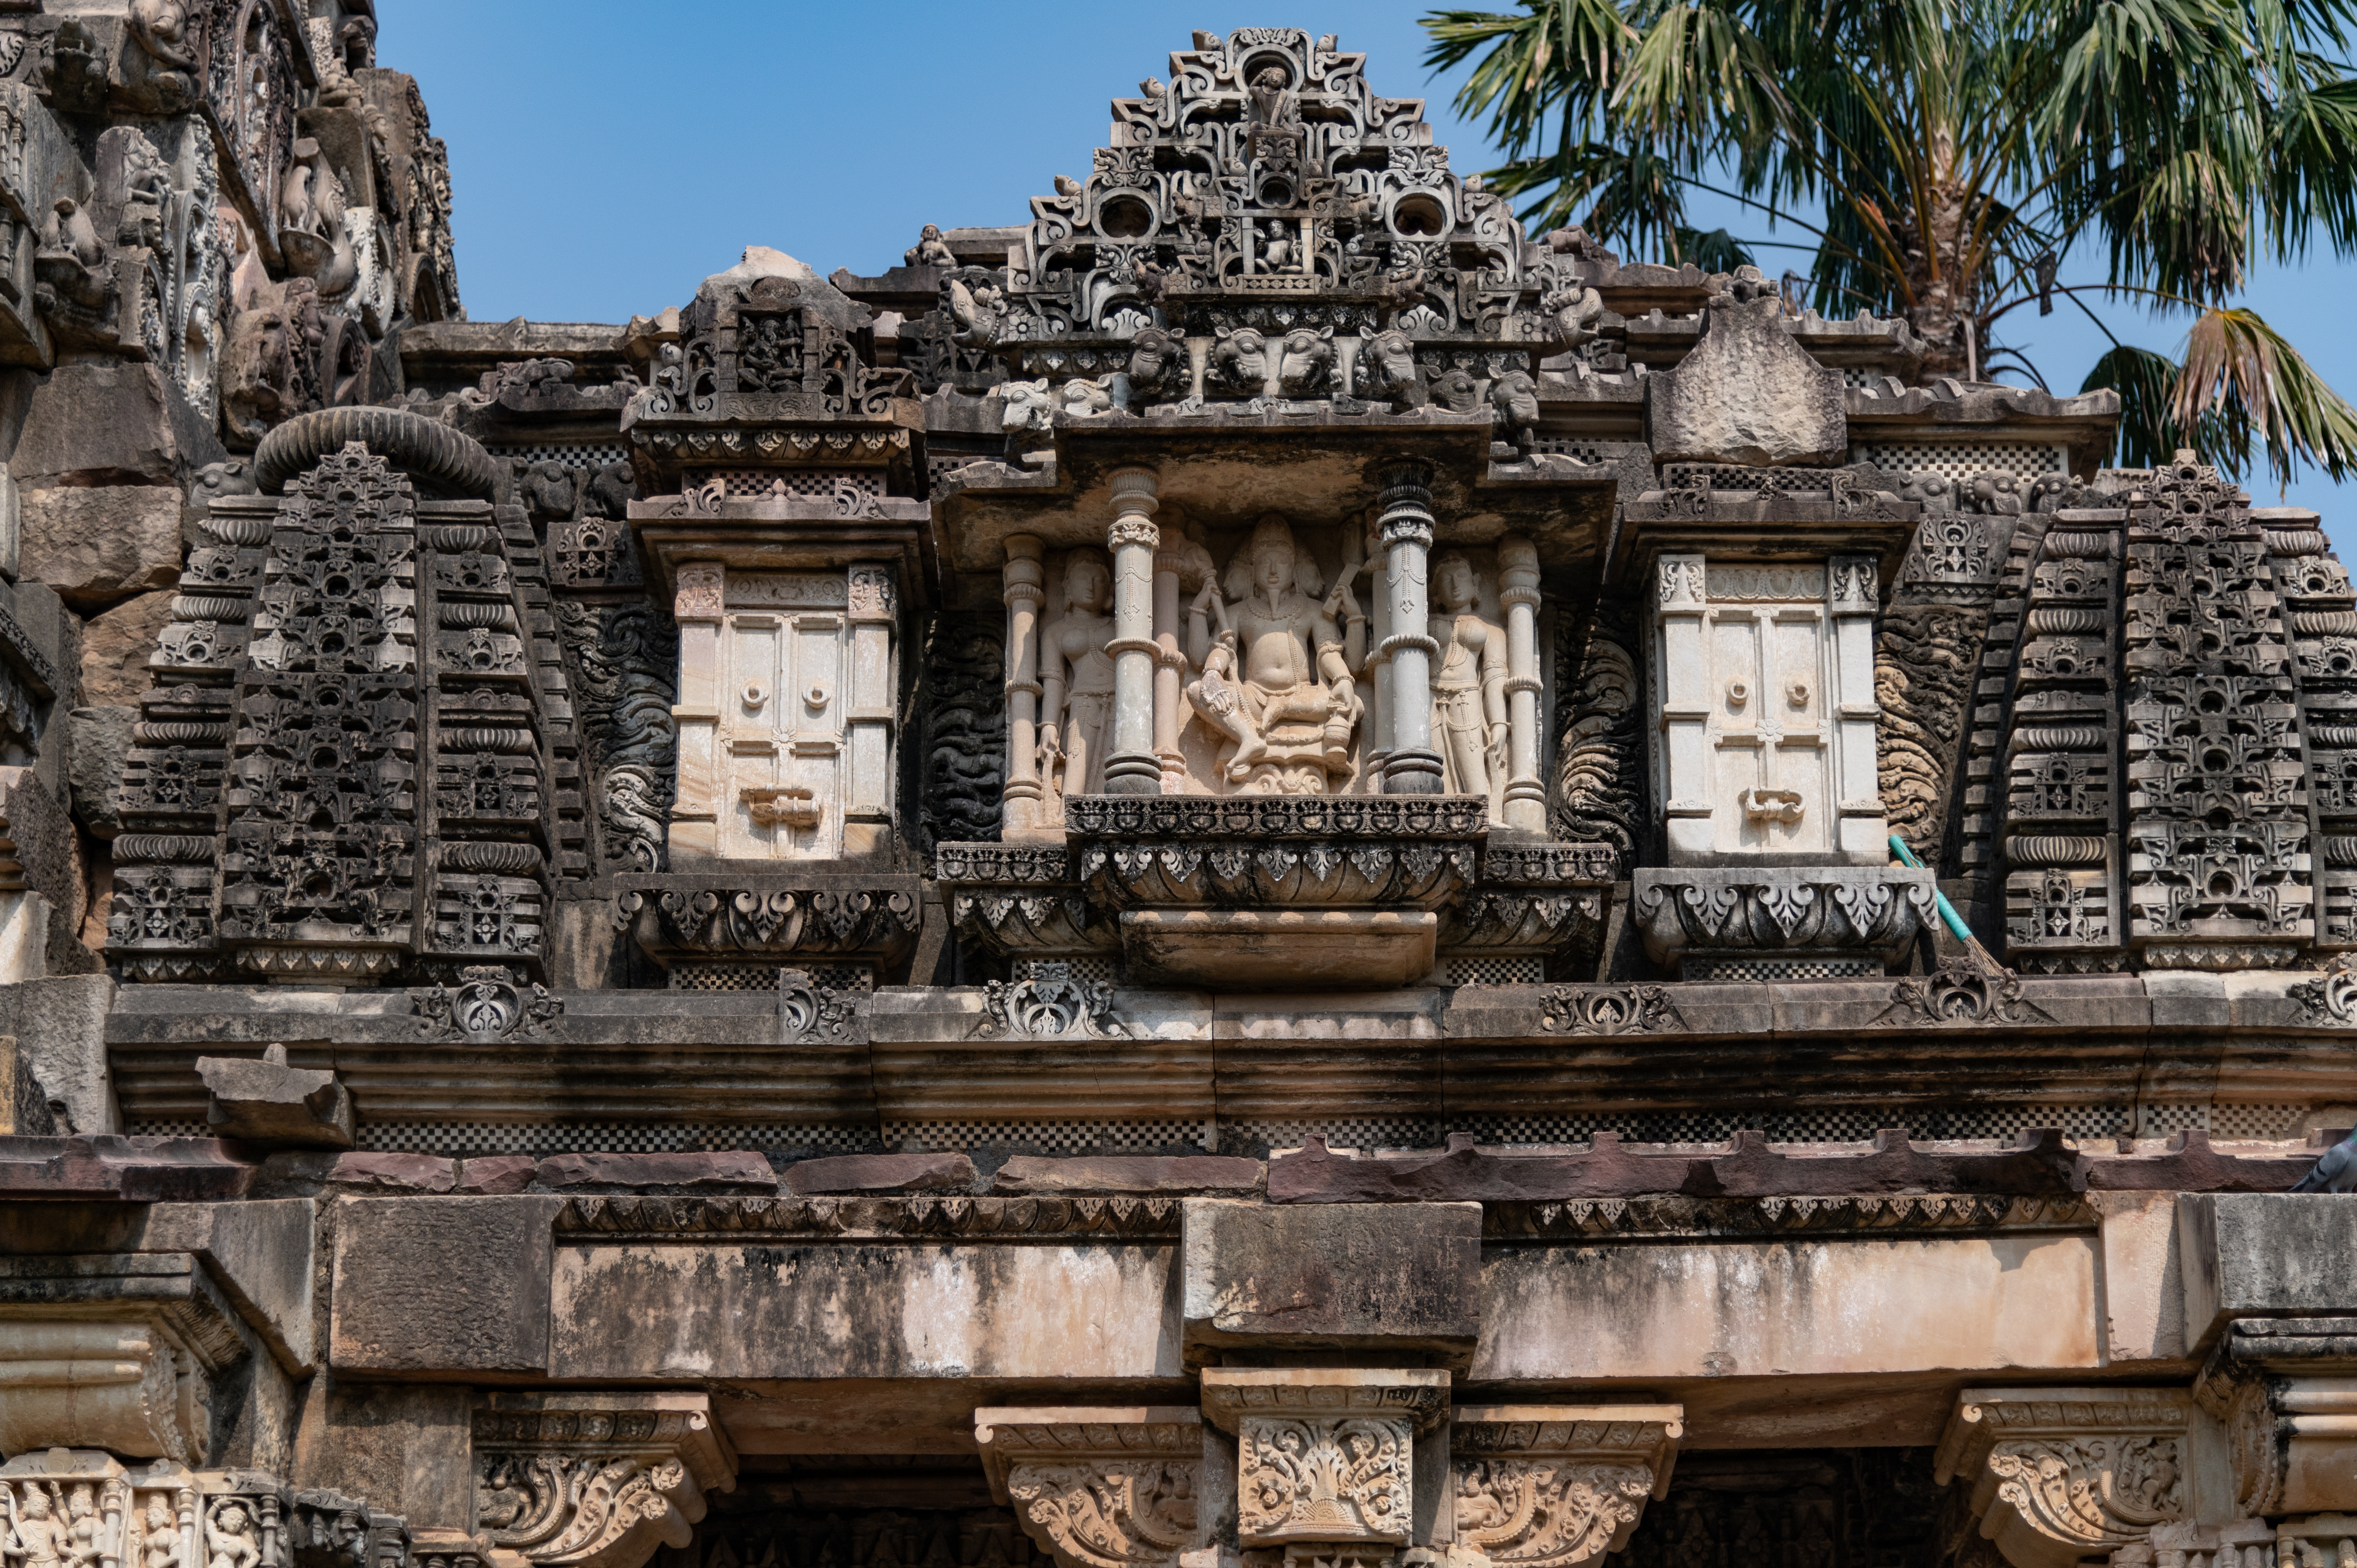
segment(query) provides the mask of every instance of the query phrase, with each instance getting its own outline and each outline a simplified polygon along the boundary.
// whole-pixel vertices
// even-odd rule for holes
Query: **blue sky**
[[[1107,102],[1167,71],[1168,52],[1189,47],[1190,30],[1291,25],[1340,35],[1343,48],[1364,51],[1376,91],[1427,98],[1427,116],[1461,172],[1497,161],[1485,135],[1447,106],[1462,73],[1434,82],[1423,68],[1425,3],[1297,5],[878,3],[819,5],[738,0],[380,0],[382,63],[415,74],[451,156],[461,290],[472,318],[619,321],[687,301],[703,276],[731,265],[746,243],[774,245],[819,268],[874,272],[897,263],[921,226],[1017,224],[1059,172],[1082,177],[1108,129]],[[2357,315],[2349,266],[2322,255],[2298,268],[2261,267],[2245,299],[2291,337],[2344,395],[2357,395]],[[2073,391],[2106,342],[2085,317],[2063,306],[2050,318],[2018,310],[2007,322],[2059,392]],[[2104,313],[2123,340],[2175,352],[2184,328],[2123,306]],[[2337,543],[2357,546],[2329,481],[2306,478],[2284,499],[2319,510]],[[1703,224],[1770,238],[1731,208],[1696,204]],[[1771,250],[1760,257],[1772,276],[1803,252]],[[2275,487],[2253,474],[2254,500],[2275,504]],[[2062,281],[2093,281],[2091,268],[2065,265]]]

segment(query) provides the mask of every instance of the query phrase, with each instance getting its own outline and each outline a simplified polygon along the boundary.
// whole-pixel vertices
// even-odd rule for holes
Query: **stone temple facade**
[[[766,247],[624,325],[466,321],[454,270],[447,161],[413,80],[374,63],[368,0],[0,0],[0,1563],[14,1568],[2341,1568],[2357,1564],[2357,1197],[2290,1190],[2357,1118],[2357,599],[2313,512],[2261,505],[2199,463],[2107,470],[2116,401],[1932,380],[1903,324],[1799,312],[1757,276],[1623,263],[1575,230],[1534,237],[1334,39],[1276,27],[1195,37],[1008,228],[925,230],[899,266],[824,274]]]

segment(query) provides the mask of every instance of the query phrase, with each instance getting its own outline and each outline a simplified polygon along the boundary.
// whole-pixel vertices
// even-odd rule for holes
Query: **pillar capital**
[[[1963,1391],[1934,1457],[1936,1482],[1963,1481],[1981,1534],[2016,1568],[2072,1568],[2085,1559],[2147,1543],[2155,1527],[2188,1518],[2189,1431],[2193,1402],[2183,1391],[2099,1387]]]
[[[734,1490],[737,1468],[736,1453],[712,1419],[708,1396],[697,1392],[500,1392],[480,1398],[472,1415],[477,1521],[493,1547],[514,1552],[535,1568],[640,1568],[660,1546],[686,1547],[705,1510],[706,1492]]]
[[[1675,1404],[1549,1405],[1458,1407],[1449,1441],[1455,1540],[1501,1568],[1577,1568],[1623,1548],[1641,1520],[1645,1504],[1666,1495],[1683,1432],[1683,1407]]]
[[[1181,1407],[990,1407],[974,1412],[975,1440],[996,1502],[1013,1507],[1025,1531],[1062,1568],[1176,1568],[1181,1553],[1198,1546],[1202,1533],[1202,1423],[1195,1409]]]

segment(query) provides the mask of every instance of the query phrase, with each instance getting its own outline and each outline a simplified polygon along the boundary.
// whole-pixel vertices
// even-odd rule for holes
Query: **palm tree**
[[[2235,475],[2258,444],[2280,483],[2309,463],[2339,479],[2357,467],[2357,414],[2256,312],[2231,306],[2253,253],[2293,261],[2320,238],[2340,257],[2357,248],[2357,84],[2346,58],[2353,0],[1521,0],[1519,12],[1439,11],[1425,17],[1436,72],[1475,62],[1455,102],[1468,116],[1486,115],[1509,160],[1491,183],[1531,201],[1524,217],[1545,227],[1573,223],[1631,250],[1723,267],[1747,252],[1722,232],[1698,233],[1686,220],[1688,194],[1708,191],[1812,237],[1808,300],[1824,315],[1901,315],[1927,342],[1926,376],[2045,378],[2004,331],[2022,307],[2083,309],[2113,343],[2082,388],[2115,387],[2124,401],[2119,461],[2141,467],[2190,446]],[[2096,308],[2126,303],[2193,318],[2179,360],[2121,341]]]

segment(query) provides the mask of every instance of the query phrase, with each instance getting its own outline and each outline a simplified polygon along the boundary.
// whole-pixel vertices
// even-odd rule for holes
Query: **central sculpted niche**
[[[1286,520],[1272,513],[1261,520],[1220,579],[1207,578],[1189,607],[1188,661],[1200,673],[1184,690],[1195,724],[1215,748],[1209,773],[1239,793],[1308,795],[1344,792],[1356,773],[1352,746],[1366,708],[1358,688],[1366,665],[1366,619],[1351,584],[1361,563],[1348,557],[1330,593],[1325,593],[1316,561],[1300,545]],[[1190,757],[1189,772],[1200,779],[1204,772]]]
[[[1163,794],[1319,795],[1382,792],[1394,716],[1389,662],[1394,638],[1380,542],[1366,520],[1308,526],[1273,512],[1233,525],[1164,517],[1153,559],[1153,746]],[[1066,797],[1104,792],[1117,721],[1115,564],[1092,546],[1021,556],[1014,569],[1038,584],[1038,722],[1009,737],[1033,758],[1042,830],[1060,829]],[[1447,550],[1429,564],[1430,738],[1448,791],[1481,797],[1502,823],[1512,766],[1515,690],[1496,547]]]

